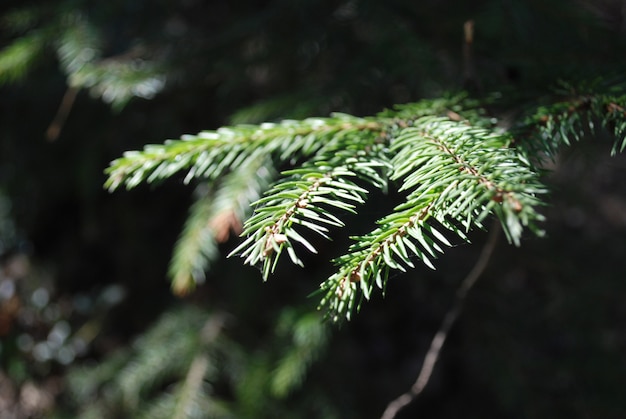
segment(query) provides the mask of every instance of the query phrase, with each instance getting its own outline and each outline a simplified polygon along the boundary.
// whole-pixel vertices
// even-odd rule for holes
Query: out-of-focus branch
[[[464,23],[463,28],[464,33],[463,52],[464,79],[463,82],[465,88],[473,91],[482,89],[476,73],[476,69],[473,46],[474,42],[474,32],[475,24],[474,20],[469,20]]]
[[[64,95],[58,110],[53,120],[46,131],[46,137],[48,141],[55,141],[58,137],[72,108],[76,98],[79,88],[73,86],[69,86]]]
[[[201,333],[203,348],[195,357],[192,362],[188,371],[181,393],[180,399],[177,405],[174,417],[176,419],[182,419],[187,418],[188,406],[193,403],[194,396],[200,392],[206,373],[210,365],[210,359],[205,349],[211,345],[219,336],[226,322],[226,314],[222,313],[218,313],[210,317],[205,324]]]

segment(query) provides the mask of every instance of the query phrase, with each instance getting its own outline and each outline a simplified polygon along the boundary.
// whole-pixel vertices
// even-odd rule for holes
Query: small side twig
[[[79,88],[71,86],[67,88],[58,110],[53,120],[46,131],[46,139],[51,142],[57,139],[74,104]]]
[[[463,87],[471,91],[481,91],[482,87],[479,78],[477,77],[473,46],[474,44],[474,32],[475,24],[474,20],[469,20],[464,23],[463,28],[464,39],[463,46],[463,74],[464,78],[463,83]]]
[[[399,411],[410,403],[421,394],[428,383],[432,374],[434,368],[439,358],[442,348],[451,329],[462,311],[467,294],[484,271],[494,250],[501,230],[501,226],[497,219],[495,220],[489,236],[475,265],[462,282],[457,291],[455,301],[452,307],[445,316],[439,329],[432,340],[423,362],[422,367],[415,382],[409,390],[390,402],[383,413],[380,419],[391,419],[395,418]]]

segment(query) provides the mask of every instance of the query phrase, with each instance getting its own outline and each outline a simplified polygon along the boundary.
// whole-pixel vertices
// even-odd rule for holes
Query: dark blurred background
[[[75,417],[85,403],[117,404],[104,390],[81,400],[68,377],[93,374],[83,366],[106,365],[118,354],[138,349],[136,342],[161,315],[191,306],[204,313],[220,310],[230,314],[226,333],[238,346],[242,361],[270,359],[287,343],[272,343],[277,318],[288,308],[299,311],[315,307],[315,297],[308,298],[330,270],[328,259],[340,252],[346,242],[307,262],[307,270],[286,268],[264,285],[258,272],[234,260],[221,260],[207,275],[207,281],[185,299],[171,295],[166,267],[192,201],[193,188],[178,179],[111,194],[103,189],[107,164],[125,151],[223,125],[329,114],[334,111],[368,116],[394,104],[434,97],[468,87],[463,51],[463,24],[471,19],[475,26],[472,86],[478,93],[505,92],[520,110],[530,97],[546,94],[558,79],[608,77],[624,70],[626,4],[622,1],[527,0],[329,1],[109,0],[3,1],[0,7],[0,48],[32,35],[33,58],[15,78],[0,64],[0,398],[0,418]],[[472,292],[425,393],[398,417],[626,418],[626,280],[626,157],[610,157],[611,138],[590,138],[563,151],[544,178],[551,190],[545,210],[547,238],[528,237],[518,249],[501,240],[488,268]],[[378,418],[389,401],[412,385],[432,337],[453,300],[456,288],[477,258],[487,234],[474,231],[471,246],[454,247],[438,260],[438,270],[419,269],[391,278],[385,298],[375,297],[352,322],[331,329],[328,345],[311,368],[303,386],[287,398],[261,401],[251,413],[240,410],[232,417],[275,417],[287,405],[290,417]],[[129,101],[112,99],[103,90],[85,85],[69,105],[62,105],[74,73],[59,51],[88,39],[67,29],[81,26],[93,35],[101,63],[132,61],[132,69],[151,65],[154,92],[133,91],[135,84],[128,82]],[[232,404],[240,402],[232,383],[217,382],[212,393]],[[133,407],[108,406],[111,417],[135,417]],[[373,206],[353,223],[370,223],[381,211]],[[167,389],[167,382],[141,397],[148,399]],[[102,390],[120,368],[112,368],[108,378],[97,381]],[[225,253],[237,242],[233,239],[222,246]],[[307,394],[319,394],[314,408]],[[59,130],[56,136],[46,135],[52,125]]]

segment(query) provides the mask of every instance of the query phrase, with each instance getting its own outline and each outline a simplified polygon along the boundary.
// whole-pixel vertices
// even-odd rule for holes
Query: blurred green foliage
[[[557,81],[600,80],[591,90],[624,71],[624,9],[620,0],[570,2],[563,0],[495,1],[246,1],[6,1],[0,7],[0,160],[1,324],[0,401],[2,410],[20,416],[76,417],[89,399],[95,409],[130,416],[178,407],[183,403],[201,407],[198,416],[249,417],[377,417],[388,401],[411,385],[430,340],[460,280],[475,258],[484,236],[479,232],[470,237],[478,246],[454,248],[440,258],[437,272],[419,268],[387,289],[385,301],[376,297],[351,324],[331,332],[310,314],[315,302],[306,299],[332,267],[305,260],[306,270],[279,269],[271,287],[262,284],[257,270],[241,268],[238,261],[216,261],[202,286],[181,301],[172,296],[166,278],[172,248],[184,224],[192,193],[175,177],[154,190],[145,186],[112,196],[102,189],[105,166],[126,150],[218,126],[329,114],[335,110],[361,116],[465,87],[479,93],[495,92],[512,101],[504,107],[515,116],[537,106],[530,98],[551,96]],[[610,141],[584,142],[557,156],[546,181],[552,188],[552,205],[545,209],[547,239],[525,241],[520,250],[501,246],[452,335],[429,389],[403,416],[470,417],[623,417],[626,407],[621,392],[626,374],[626,314],[623,310],[626,194],[624,156],[607,159]],[[395,202],[382,194],[350,233],[362,234]],[[470,77],[463,53],[463,24],[473,18],[475,28]],[[202,328],[218,313],[228,313],[215,341],[203,341]],[[337,240],[336,245],[320,247],[320,260],[330,260],[348,243]],[[233,235],[217,246],[223,252],[237,246]],[[56,128],[56,141],[45,140],[50,127]],[[63,101],[71,87],[77,90],[74,99]],[[190,371],[205,371],[199,381]]]

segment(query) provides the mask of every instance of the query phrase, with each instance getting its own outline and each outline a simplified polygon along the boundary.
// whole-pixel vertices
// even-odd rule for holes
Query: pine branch
[[[528,227],[536,231],[536,224],[544,219],[536,210],[540,202],[538,196],[546,192],[545,187],[540,183],[538,175],[526,161],[514,150],[507,147],[511,138],[506,134],[474,127],[461,123],[426,117],[416,121],[414,127],[405,129],[394,143],[392,149],[396,154],[392,163],[394,167],[393,180],[403,180],[401,190],[411,190],[405,205],[411,213],[411,208],[425,208],[425,202],[432,206],[431,210],[438,221],[445,224],[445,217],[450,217],[465,227],[465,231],[469,231],[472,225],[480,226],[481,222],[491,210],[501,219],[508,240],[519,246],[523,227]]]
[[[379,229],[359,238],[348,254],[334,261],[342,268],[321,286],[326,295],[321,304],[328,307],[337,320],[339,314],[350,316],[358,295],[357,282],[364,298],[369,299],[374,286],[384,288],[390,268],[401,270],[414,266],[411,257],[415,256],[434,269],[431,259],[452,243],[440,229],[450,232],[463,241],[467,241],[466,233],[472,228],[481,226],[481,221],[492,212],[501,219],[508,239],[518,245],[523,227],[534,229],[541,216],[536,212],[537,196],[545,191],[527,163],[508,147],[512,140],[509,136],[471,125],[470,117],[480,125],[491,125],[481,111],[464,112],[458,103],[468,102],[469,107],[477,105],[461,97],[448,100],[410,104],[385,113],[377,119],[362,119],[340,114],[330,118],[225,128],[157,146],[147,146],[143,152],[131,152],[111,164],[107,186],[112,190],[122,184],[131,187],[144,180],[148,182],[168,177],[181,170],[187,170],[187,182],[195,177],[202,177],[214,182],[222,175],[251,165],[251,160],[261,155],[273,157],[275,165],[309,158],[300,168],[284,172],[282,177],[255,205],[255,212],[245,223],[243,235],[247,237],[231,254],[239,254],[247,264],[260,265],[265,280],[274,271],[282,252],[286,251],[294,264],[302,265],[295,243],[314,253],[316,249],[303,234],[308,229],[328,239],[329,228],[345,225],[334,213],[338,211],[354,212],[357,204],[363,204],[368,192],[359,183],[386,190],[388,177],[403,184],[399,191],[409,192],[405,203],[395,208],[393,213],[379,221]],[[189,262],[195,253],[202,262],[201,246],[195,245],[195,251],[185,251],[187,258],[185,275],[203,264]],[[422,117],[428,108],[447,114],[448,118]],[[190,225],[188,233],[201,237],[203,233]]]
[[[509,241],[519,245],[523,227],[536,228],[536,223],[544,218],[535,209],[541,203],[536,196],[544,192],[537,175],[513,150],[503,147],[510,140],[507,136],[440,118],[424,117],[415,121],[413,127],[403,129],[392,144],[391,152],[396,154],[391,162],[393,169],[391,180],[402,180],[400,191],[410,191],[404,203],[396,207],[393,213],[378,221],[379,227],[367,235],[357,237],[348,254],[336,259],[335,263],[341,269],[320,286],[325,295],[320,305],[326,306],[335,321],[344,316],[349,319],[354,308],[358,308],[357,299],[360,290],[364,298],[369,299],[374,286],[384,289],[390,269],[405,271],[407,267],[414,267],[411,256],[416,256],[428,266],[435,269],[430,259],[443,252],[442,247],[451,245],[448,239],[439,229],[443,228],[463,241],[468,241],[466,234],[470,229],[482,226],[481,221],[490,213],[495,213],[501,221]]]
[[[196,332],[201,329],[206,318],[203,313],[193,310],[182,310],[177,312],[167,313],[146,333],[134,343],[135,356],[116,376],[116,386],[121,390],[123,402],[126,408],[132,410],[138,407],[140,402],[147,392],[160,384],[166,379],[188,369],[201,343],[201,336]]]
[[[102,56],[103,37],[89,21],[79,14],[75,13],[65,17],[65,31],[58,42],[57,53],[62,67],[68,76],[68,85],[73,88],[89,89],[92,95],[99,97],[105,102],[109,104],[116,110],[120,110],[134,97],[149,99],[153,97],[165,87],[165,75],[159,65],[154,61],[148,60],[141,46],[136,46],[120,55],[106,58]]]
[[[35,32],[18,39],[0,51],[0,86],[6,84],[13,83],[22,79],[28,74],[28,72],[40,56],[45,44],[45,40],[40,32]]]
[[[380,149],[380,145],[376,144],[377,137],[365,136],[366,141],[354,139],[344,144],[345,150],[335,150],[340,144],[334,144],[321,152],[319,160],[305,165],[301,168],[283,172],[286,177],[277,183],[263,198],[256,202],[257,207],[252,217],[246,221],[243,234],[248,238],[230,254],[240,254],[247,264],[255,265],[261,263],[264,280],[274,271],[281,254],[285,249],[294,264],[304,266],[301,260],[296,253],[293,243],[298,243],[313,253],[318,253],[313,245],[295,227],[312,231],[329,240],[329,227],[343,227],[344,223],[331,212],[336,209],[354,213],[355,205],[364,203],[367,190],[357,185],[354,180],[360,179],[380,189],[386,189],[386,178],[379,170],[389,169],[384,155],[379,153],[379,158],[371,151]],[[331,157],[327,161],[324,157]]]
[[[491,214],[497,217],[509,242],[519,246],[524,228],[541,235],[538,225],[544,218],[538,211],[545,190],[534,165],[542,152],[552,156],[558,147],[580,137],[584,131],[597,125],[609,128],[616,136],[616,148],[623,149],[626,142],[626,120],[623,87],[614,85],[596,94],[575,92],[562,100],[554,100],[508,132],[497,126],[497,120],[487,114],[482,105],[495,103],[496,96],[480,101],[459,95],[398,106],[369,119],[334,113],[332,117],[220,128],[158,145],[147,145],[143,151],[128,152],[109,166],[106,185],[111,191],[122,185],[131,188],[142,182],[154,182],[185,171],[185,183],[199,177],[215,187],[222,176],[245,179],[245,168],[254,167],[264,157],[272,167],[290,167],[260,199],[253,203],[254,212],[244,225],[243,234],[246,238],[230,255],[240,255],[247,264],[260,266],[265,281],[275,270],[281,255],[285,250],[294,265],[303,265],[299,248],[317,253],[307,234],[312,231],[329,240],[332,228],[343,228],[342,213],[356,211],[357,205],[364,204],[371,188],[386,191],[388,179],[400,185],[399,192],[406,195],[404,202],[378,221],[378,226],[369,233],[357,238],[346,254],[334,260],[338,271],[321,284],[319,292],[324,295],[319,306],[326,308],[333,319],[349,318],[362,299],[369,299],[375,287],[384,290],[390,270],[404,271],[414,267],[415,258],[434,269],[434,258],[455,242],[468,242],[468,231],[482,227],[483,220]],[[205,267],[215,243],[201,237],[211,237],[206,227],[196,223],[210,216],[205,212],[191,219],[181,242],[176,271],[184,277],[175,288],[186,289]],[[225,200],[235,200],[238,192],[225,196]]]
[[[206,178],[213,181],[233,168],[245,166],[260,156],[273,156],[275,166],[288,162],[294,163],[300,158],[310,156],[318,151],[324,144],[330,142],[339,132],[345,135],[363,132],[380,132],[382,127],[374,121],[337,114],[330,118],[311,118],[300,121],[283,121],[279,123],[266,123],[258,126],[248,125],[221,128],[215,131],[204,131],[195,136],[189,135],[183,136],[181,140],[171,140],[162,145],[149,145],[141,152],[126,152],[123,157],[112,162],[106,173],[110,176],[104,186],[113,191],[123,184],[129,189],[144,181],[151,182],[168,178],[181,171],[187,170],[186,183],[195,178]]]
[[[191,416],[191,412],[195,412],[202,417],[201,413],[210,409],[199,407],[203,404],[198,402],[204,397],[203,384],[207,374],[211,367],[211,360],[209,355],[206,351],[212,346],[222,332],[225,321],[225,314],[217,314],[211,316],[204,325],[202,330],[201,349],[192,362],[187,373],[184,384],[180,390],[174,414],[171,416],[175,419],[184,419]]]
[[[536,159],[543,156],[550,159],[554,159],[558,151],[563,145],[568,146],[590,135],[599,135],[604,130],[615,139],[612,150],[613,155],[626,149],[626,80],[615,80],[607,81],[602,79],[593,83],[582,83],[577,86],[563,82],[556,91],[557,98],[537,108],[518,125],[511,130],[516,138],[515,145],[528,156]]]
[[[132,348],[118,352],[96,366],[74,370],[69,376],[68,384],[77,404],[81,411],[80,418],[97,417],[129,416],[136,417],[173,417],[178,402],[191,406],[195,402],[204,403],[211,395],[193,386],[197,385],[197,377],[189,378],[187,385],[178,385],[184,380],[184,371],[190,371],[198,357],[209,356],[209,363],[204,370],[204,378],[209,377],[217,370],[214,366],[214,351],[219,351],[224,341],[217,338],[225,316],[219,313],[210,315],[200,310],[189,308],[167,312],[158,319],[153,326],[138,339],[133,342]],[[162,391],[161,386],[172,383],[175,391]],[[219,406],[211,404],[211,409],[217,411]],[[85,407],[85,400],[90,402]]]
[[[166,78],[162,71],[156,63],[138,58],[134,59],[118,58],[113,57],[108,59],[86,64],[75,72],[69,74],[68,80],[70,85],[75,87],[88,88],[92,95],[99,97],[117,111],[121,110],[134,96],[145,99],[151,99],[165,87]]]
[[[63,15],[64,31],[58,40],[57,53],[62,69],[69,75],[79,72],[85,66],[101,58],[103,41],[102,36],[90,22],[78,13],[72,13]]]

